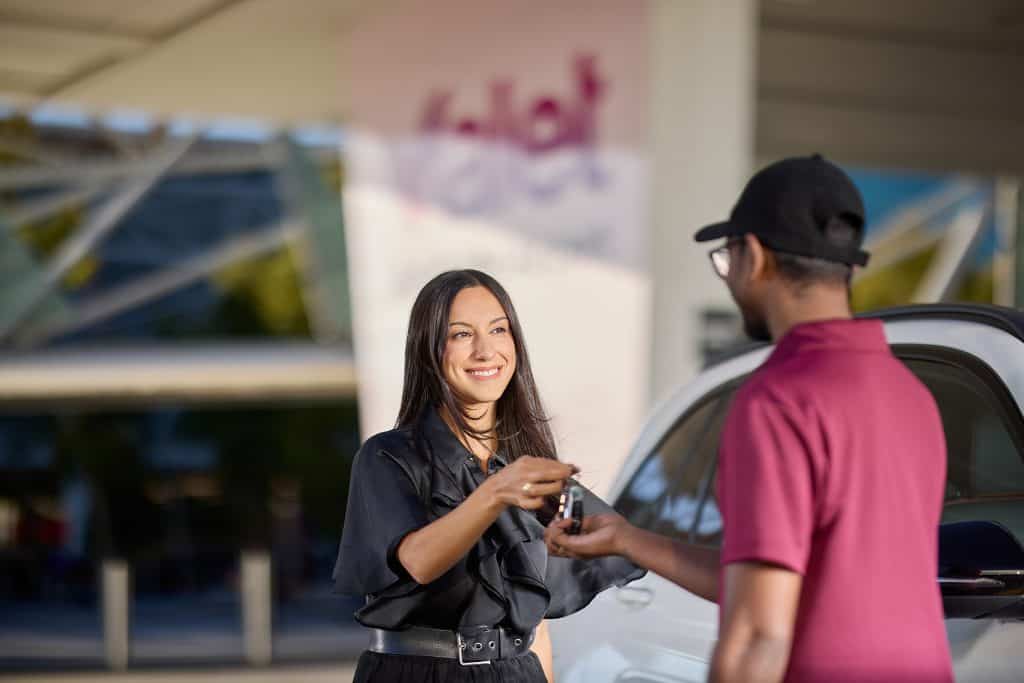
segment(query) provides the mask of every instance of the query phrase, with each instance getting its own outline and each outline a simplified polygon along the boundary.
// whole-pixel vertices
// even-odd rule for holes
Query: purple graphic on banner
[[[491,217],[514,208],[522,202],[539,206],[558,201],[567,190],[579,187],[598,193],[609,183],[609,172],[597,156],[597,111],[608,85],[598,73],[596,56],[578,56],[573,63],[573,91],[564,97],[546,93],[531,99],[520,99],[514,80],[498,79],[489,85],[487,113],[478,117],[459,115],[453,104],[455,93],[451,90],[436,90],[428,98],[420,118],[417,137],[394,148],[399,191],[408,198],[442,208],[452,214],[469,217]]]

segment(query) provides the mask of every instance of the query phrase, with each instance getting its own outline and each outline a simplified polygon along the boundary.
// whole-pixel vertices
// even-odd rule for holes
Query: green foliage
[[[983,303],[994,303],[995,279],[994,268],[990,267],[972,272],[967,274],[954,297],[956,301]]]
[[[854,283],[852,299],[853,308],[856,313],[907,304],[922,278],[936,251],[934,247],[859,279]]]
[[[80,226],[83,220],[84,211],[82,207],[66,209],[47,218],[23,225],[16,232],[19,240],[30,248],[37,261],[44,262],[54,255],[60,247]],[[71,289],[80,287],[88,283],[99,269],[99,260],[93,255],[87,254],[66,273],[63,279],[64,286]]]
[[[69,207],[47,218],[18,226],[15,234],[20,242],[27,246],[37,262],[44,262],[54,254],[69,236],[77,230],[85,219],[85,206],[79,205]],[[0,120],[0,136],[17,141],[29,147],[36,143],[37,135],[30,121],[26,117],[19,116]],[[99,263],[93,255],[86,255],[65,275],[63,282],[66,287],[73,288],[79,287],[90,281],[98,269]],[[0,149],[0,166],[27,164],[33,161]],[[15,201],[11,195],[0,196],[1,204],[9,204]]]
[[[862,312],[876,310],[883,308],[908,304],[937,252],[937,248],[933,247],[857,280],[853,286],[852,300],[854,312]],[[991,266],[967,273],[952,299],[959,302],[992,303],[994,299],[994,274]]]
[[[269,255],[228,266],[214,276],[213,281],[224,293],[224,302],[213,323],[215,329],[211,332],[219,332],[229,336],[252,334],[307,338],[311,335],[309,321],[306,315],[295,251],[290,247]]]

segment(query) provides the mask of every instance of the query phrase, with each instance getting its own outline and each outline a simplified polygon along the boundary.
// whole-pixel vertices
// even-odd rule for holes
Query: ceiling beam
[[[144,172],[148,161],[144,159],[115,159],[98,161],[69,161],[58,166],[33,165],[23,164],[14,166],[0,167],[0,191],[21,190],[87,183],[103,183],[115,181]],[[167,171],[169,176],[208,174],[228,174],[261,170],[276,170],[284,161],[281,154],[270,149],[259,148],[227,151],[195,150]],[[337,160],[337,151],[332,149],[310,151],[316,163],[329,163]]]
[[[38,93],[40,97],[48,99],[57,97],[67,90],[78,85],[115,65],[132,60],[164,44],[234,6],[248,0],[217,0],[163,30],[150,35],[147,42],[138,49],[127,54],[115,56],[107,56],[87,63],[63,77],[51,83]]]
[[[154,33],[111,28],[108,21],[92,20],[81,18],[32,13],[10,8],[0,8],[0,23],[7,28],[22,28],[37,31],[57,31],[81,34],[94,37],[143,42],[149,42],[155,39]]]
[[[116,406],[142,410],[161,404],[208,404],[269,403],[291,400],[335,400],[356,396],[356,374],[351,349],[344,346],[327,347],[308,342],[266,341],[249,343],[195,344],[158,344],[142,347],[101,347],[85,349],[50,349],[25,353],[0,354],[0,406],[6,413],[65,407],[99,410]]]
[[[17,347],[24,348],[39,346],[52,339],[97,323],[161,297],[211,275],[226,266],[277,251],[304,235],[304,226],[296,221],[285,221],[280,224],[249,235],[235,238],[222,245],[183,262],[137,279],[79,303],[67,317],[26,329],[18,338]]]
[[[195,140],[195,136],[181,139],[172,139],[147,159],[140,173],[129,180],[72,235],[64,241],[41,269],[37,279],[19,302],[13,314],[0,329],[0,342],[17,330],[19,324],[44,305],[50,292],[57,286],[64,275],[111,232],[123,218],[159,180],[162,175],[186,152]]]
[[[1024,55],[1024,41],[1021,36],[1021,31],[1006,32],[971,30],[961,31],[933,28],[918,28],[909,26],[857,25],[826,19],[785,15],[764,14],[760,22],[761,28],[774,29],[852,40],[901,44],[911,46],[994,54]]]

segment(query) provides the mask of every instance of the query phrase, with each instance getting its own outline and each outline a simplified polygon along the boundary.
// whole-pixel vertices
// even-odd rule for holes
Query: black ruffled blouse
[[[464,557],[440,578],[427,585],[416,584],[396,559],[397,546],[406,535],[442,516],[463,501],[485,478],[478,461],[455,437],[436,411],[429,411],[415,429],[388,431],[367,440],[355,458],[343,534],[334,573],[336,591],[365,597],[367,603],[354,615],[363,626],[397,630],[413,625],[450,629],[475,626],[504,626],[526,633],[544,619],[566,616],[582,609],[600,592],[613,585],[620,586],[643,576],[645,572],[620,556],[584,561],[549,556],[543,539],[544,527],[533,513],[514,507],[507,508]],[[609,506],[587,490],[583,505],[586,515],[609,511]],[[499,452],[488,460],[492,472],[507,464]]]

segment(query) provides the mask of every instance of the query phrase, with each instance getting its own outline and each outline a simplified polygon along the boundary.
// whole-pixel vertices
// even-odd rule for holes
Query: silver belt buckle
[[[461,666],[466,666],[487,665],[491,664],[491,660],[487,660],[474,662],[468,662],[464,660],[463,654],[466,648],[466,643],[461,633],[456,632],[458,651],[458,660]]]

